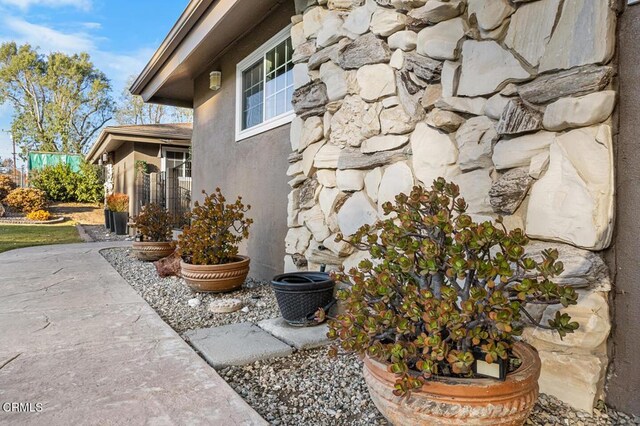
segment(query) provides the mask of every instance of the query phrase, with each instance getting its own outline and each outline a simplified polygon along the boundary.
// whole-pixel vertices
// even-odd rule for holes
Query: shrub
[[[34,188],[17,188],[10,192],[5,199],[5,203],[9,206],[19,211],[26,213],[28,213],[39,210],[45,210],[47,206],[47,199],[44,191]]]
[[[14,181],[10,176],[4,175],[0,175],[0,201],[4,200],[5,197],[13,190],[17,187],[17,186]]]
[[[254,222],[249,218],[245,218],[245,214],[252,206],[242,204],[242,197],[238,197],[234,204],[225,204],[226,200],[220,189],[216,188],[215,192],[210,195],[203,191],[205,198],[202,204],[195,202],[193,210],[188,216],[191,221],[190,225],[184,227],[183,233],[179,236],[178,247],[178,252],[185,262],[195,265],[214,265],[228,263],[235,261],[238,254],[238,245],[244,238],[248,238],[250,225]]]
[[[104,196],[104,183],[101,172],[99,167],[84,161],[81,165],[79,174],[80,178],[77,183],[75,190],[75,200],[79,202],[88,203],[95,203],[103,200]]]
[[[129,199],[128,195],[121,193],[115,193],[107,196],[107,205],[108,209],[114,212],[127,212],[129,208]]]
[[[103,189],[103,182],[98,168],[86,162],[82,162],[79,172],[75,172],[69,164],[61,163],[51,166],[46,167],[41,170],[34,172],[31,181],[33,187],[43,190],[51,201],[56,201],[69,202],[73,201],[84,202],[97,202],[102,199]]]
[[[31,180],[31,185],[45,192],[50,200],[64,202],[75,201],[75,190],[78,184],[79,177],[77,173],[73,171],[70,165],[64,163],[60,163],[55,165],[46,167],[33,173]]]
[[[360,249],[369,251],[371,257],[347,272],[343,270],[334,274],[334,279],[351,284],[350,289],[338,292],[338,298],[345,302],[346,312],[329,321],[329,338],[338,340],[344,350],[370,356],[388,364],[391,371],[397,375],[395,394],[402,395],[422,386],[432,375],[472,377],[472,366],[479,352],[487,363],[513,359],[512,345],[527,323],[558,331],[561,338],[579,327],[568,315],[559,313],[546,325],[538,324],[525,308],[527,303],[572,305],[578,303],[574,289],[554,284],[551,279],[564,271],[556,250],[544,250],[540,262],[526,255],[525,248],[529,241],[521,229],[507,231],[500,218],[495,222],[475,223],[466,212],[467,204],[460,196],[458,187],[440,178],[434,182],[430,191],[416,186],[410,195],[399,194],[395,204],[387,202],[382,206],[386,217],[372,226],[364,225],[348,242]],[[335,355],[337,348],[333,347],[330,352]]]
[[[143,208],[139,215],[133,218],[137,229],[144,238],[145,241],[164,242],[171,241],[172,235],[172,219],[170,214],[162,207],[155,203],[151,203],[143,207]]]
[[[44,210],[37,210],[31,212],[26,215],[27,219],[35,221],[46,221],[50,219],[51,215],[48,211]]]

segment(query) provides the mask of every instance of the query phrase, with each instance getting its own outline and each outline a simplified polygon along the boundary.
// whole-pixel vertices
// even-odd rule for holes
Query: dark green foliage
[[[228,205],[220,189],[216,188],[215,192],[209,195],[204,192],[205,198],[202,204],[196,201],[193,209],[189,216],[192,223],[184,228],[183,234],[179,236],[178,249],[179,254],[186,262],[196,265],[215,265],[233,262],[238,254],[238,245],[241,241],[249,236],[249,228],[254,220],[245,218],[245,214],[252,206],[242,204],[242,197],[238,197],[234,203]]]
[[[98,168],[84,161],[79,172],[74,172],[70,165],[62,163],[52,166],[47,167],[39,171],[33,173],[31,183],[33,187],[40,189],[46,193],[48,198],[52,201],[67,202],[99,202],[103,197],[103,182]]]
[[[500,217],[495,224],[491,222],[476,223],[466,214],[467,204],[460,196],[458,187],[441,178],[435,181],[430,191],[416,186],[410,195],[401,194],[396,197],[396,204],[385,203],[383,209],[387,218],[371,226],[365,225],[348,241],[358,249],[369,251],[371,257],[349,271],[334,273],[334,279],[351,284],[350,289],[337,293],[346,306],[346,313],[330,321],[329,338],[338,339],[342,349],[371,356],[389,364],[391,371],[397,374],[396,395],[404,395],[422,386],[425,380],[434,375],[471,376],[474,348],[484,353],[486,362],[512,358],[513,339],[521,334],[526,323],[557,331],[562,337],[579,327],[567,314],[559,314],[546,325],[536,323],[525,309],[528,304],[560,304],[566,306],[578,303],[574,288],[557,285],[550,281],[564,270],[556,250],[545,250],[539,260],[526,255],[525,248],[529,241],[521,229],[507,231]]]
[[[83,162],[80,167],[79,178],[75,191],[76,199],[79,202],[95,203],[103,200],[104,195],[104,183],[100,168],[87,162]]]

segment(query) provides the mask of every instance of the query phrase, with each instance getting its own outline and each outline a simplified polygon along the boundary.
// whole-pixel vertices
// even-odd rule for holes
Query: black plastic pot
[[[113,212],[113,219],[115,223],[115,233],[118,235],[127,235],[127,224],[129,216],[127,212]]]
[[[319,308],[324,308],[328,310],[334,302],[333,292],[334,293],[335,282],[330,279],[328,274],[323,272],[297,272],[282,274],[274,277],[272,281],[272,287],[275,293],[279,308],[283,317],[290,325],[299,326],[305,326],[318,325],[314,320],[314,315]]]
[[[109,211],[109,231],[111,232],[115,232],[115,223],[114,214],[116,213],[110,210]]]
[[[110,230],[111,217],[111,213],[109,209],[104,209],[105,227],[108,230]]]

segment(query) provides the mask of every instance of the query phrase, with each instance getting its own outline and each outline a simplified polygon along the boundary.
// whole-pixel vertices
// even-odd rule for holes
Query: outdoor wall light
[[[102,162],[104,163],[108,163],[109,159],[109,154],[106,152],[105,151],[102,155]]]
[[[216,91],[220,89],[221,88],[221,84],[222,74],[220,71],[212,71],[210,74],[210,86],[209,86],[211,90]]]

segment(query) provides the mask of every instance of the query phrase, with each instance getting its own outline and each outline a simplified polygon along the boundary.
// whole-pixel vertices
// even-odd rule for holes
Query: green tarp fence
[[[73,154],[49,153],[37,152],[30,152],[28,159],[28,171],[40,170],[46,167],[56,165],[61,163],[65,163],[70,165],[73,171],[78,172],[80,169],[81,164],[84,156]]]

